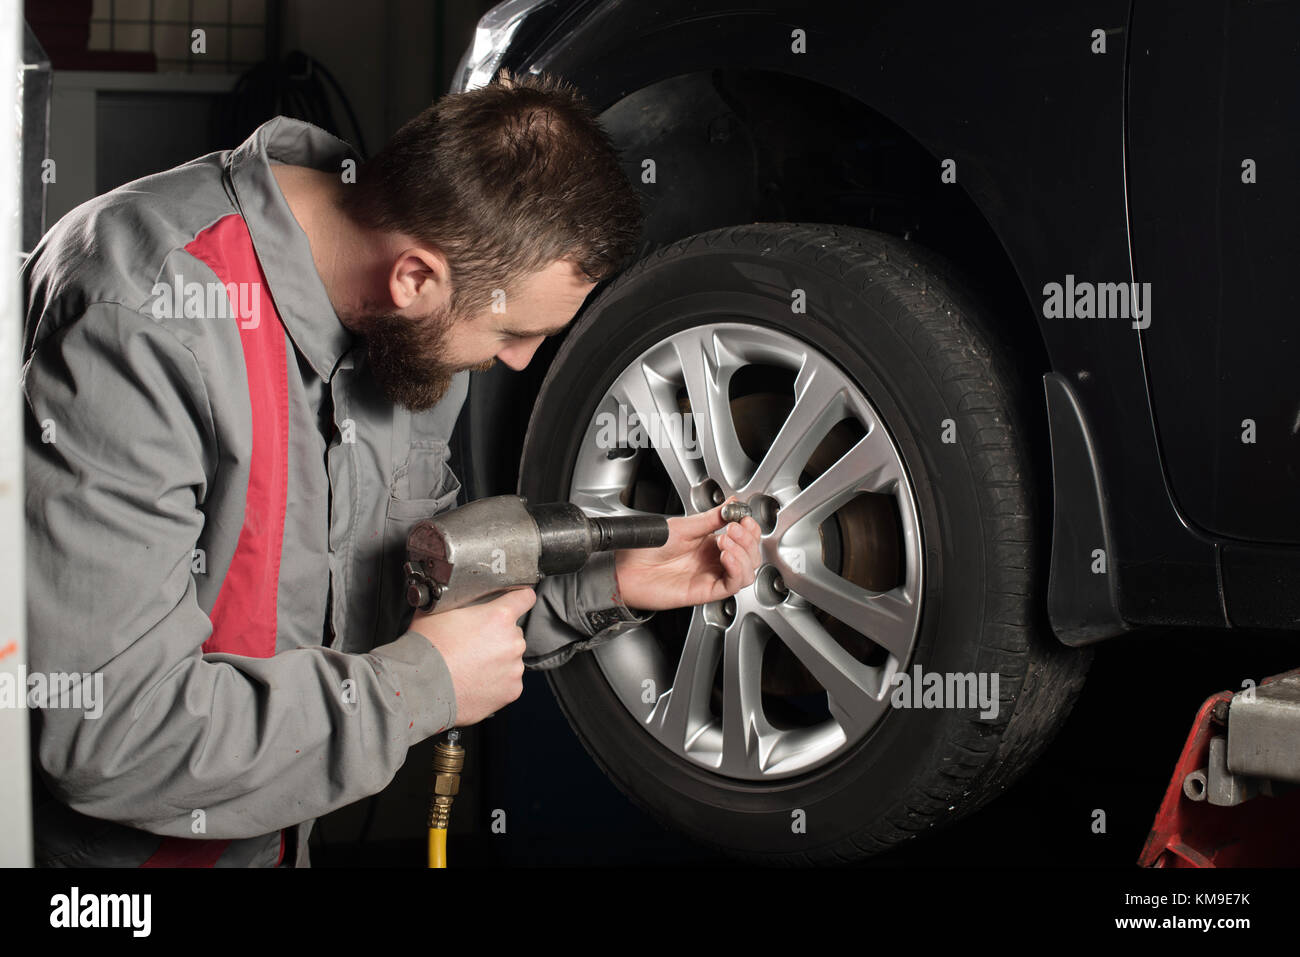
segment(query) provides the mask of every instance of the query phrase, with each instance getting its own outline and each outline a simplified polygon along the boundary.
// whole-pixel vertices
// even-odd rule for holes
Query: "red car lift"
[[[1199,710],[1138,862],[1145,867],[1204,867],[1295,866],[1300,857],[1300,669],[1265,679],[1259,686],[1235,694],[1225,691],[1208,698]]]

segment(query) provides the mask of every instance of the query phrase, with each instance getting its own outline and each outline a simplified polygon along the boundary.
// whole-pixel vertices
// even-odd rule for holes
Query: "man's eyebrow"
[[[549,329],[530,331],[506,329],[501,330],[503,334],[511,337],[524,339],[540,336],[546,337],[558,335],[570,326],[567,322]]]

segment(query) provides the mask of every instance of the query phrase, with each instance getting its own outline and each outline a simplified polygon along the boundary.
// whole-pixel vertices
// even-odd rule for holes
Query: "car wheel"
[[[600,767],[637,805],[695,839],[751,861],[830,864],[871,855],[977,808],[1000,791],[1038,755],[1068,713],[1085,675],[1090,654],[1059,645],[1044,622],[1041,558],[1046,542],[1035,465],[1033,392],[987,315],[942,260],[891,236],[837,226],[755,223],[704,233],[659,249],[622,274],[586,310],[552,363],[533,410],[522,461],[520,491],[532,501],[572,500],[593,514],[697,513],[734,494],[751,505],[764,531],[757,580],[728,601],[664,612],[547,675],[564,714]]]

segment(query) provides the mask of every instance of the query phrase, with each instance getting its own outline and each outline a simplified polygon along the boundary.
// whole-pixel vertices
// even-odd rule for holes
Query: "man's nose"
[[[532,359],[544,338],[540,336],[519,341],[499,351],[496,355],[498,359],[514,371],[523,371]]]

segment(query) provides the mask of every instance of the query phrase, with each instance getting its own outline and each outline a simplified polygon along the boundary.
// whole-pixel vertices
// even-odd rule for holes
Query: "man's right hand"
[[[452,676],[456,700],[456,727],[477,723],[518,698],[522,692],[523,658],[527,645],[518,621],[536,603],[536,593],[531,587],[507,592],[490,601],[436,614],[416,613],[409,629],[423,636],[441,653]]]

